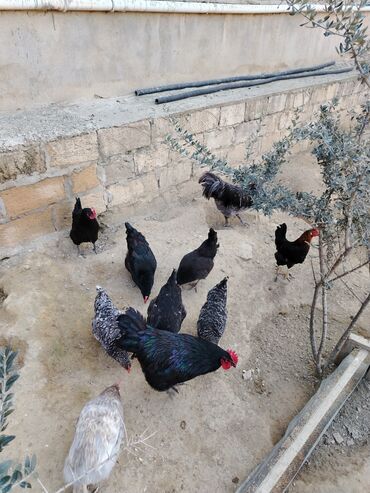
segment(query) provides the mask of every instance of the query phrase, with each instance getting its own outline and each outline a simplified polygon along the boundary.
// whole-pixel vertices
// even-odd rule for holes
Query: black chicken
[[[207,199],[214,198],[217,208],[225,216],[225,226],[228,226],[228,220],[232,215],[237,217],[244,226],[245,224],[239,214],[239,212],[248,208],[253,204],[252,197],[240,187],[226,182],[211,172],[206,172],[200,177],[199,182],[203,188],[203,196],[207,198]]]
[[[279,273],[279,266],[283,266],[286,265],[288,269],[298,263],[303,263],[309,251],[311,241],[313,237],[319,236],[319,231],[315,228],[305,231],[299,238],[292,242],[286,239],[287,226],[284,222],[275,229],[275,243],[277,251],[275,253],[275,257],[277,265],[275,282]],[[289,272],[283,275],[289,280]]]
[[[154,275],[156,270],[157,264],[155,257],[148,243],[143,235],[134,228],[127,222],[125,223],[126,229],[128,251],[125,260],[125,265],[127,269],[131,274],[133,280],[140,290],[146,303],[150,295],[154,280]]]
[[[79,244],[86,242],[91,242],[93,245],[94,252],[97,253],[95,244],[98,238],[99,225],[96,212],[94,208],[82,208],[80,198],[76,198],[75,205],[72,214],[72,227],[70,233],[70,237],[75,245],[77,245],[78,253],[80,253]]]
[[[166,284],[162,287],[157,297],[153,299],[149,305],[147,314],[147,322],[151,327],[172,332],[179,332],[183,321],[186,316],[186,311],[182,303],[182,297],[181,290],[176,281],[176,270],[174,269]]]
[[[237,365],[238,357],[231,349],[226,351],[212,343],[188,334],[176,333],[155,329],[147,325],[140,313],[130,307],[126,313],[118,317],[118,322],[123,334],[120,343],[125,350],[134,352],[138,358],[148,384],[156,390],[163,391],[171,389],[177,390],[175,386],[192,379],[200,375],[215,371],[221,366],[226,370]]]
[[[185,255],[182,259],[179,266],[177,274],[177,283],[180,285],[189,284],[194,288],[200,279],[205,279],[213,268],[214,264],[214,258],[217,252],[219,245],[217,242],[217,232],[210,228],[207,239],[195,250]]]
[[[227,300],[227,285],[228,277],[226,277],[210,290],[207,295],[207,300],[201,309],[197,324],[197,329],[198,337],[209,341],[217,345],[225,330],[227,319],[227,310],[226,306]]]

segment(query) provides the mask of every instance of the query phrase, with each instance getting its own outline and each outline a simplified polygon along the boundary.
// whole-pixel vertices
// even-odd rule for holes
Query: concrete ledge
[[[370,364],[370,353],[363,349],[356,349],[342,361],[341,365],[326,379],[322,382],[318,390],[298,415],[290,423],[284,436],[264,460],[240,486],[235,493],[281,493],[285,492],[300,469],[312,452],[319,440],[343,405],[365,374]]]

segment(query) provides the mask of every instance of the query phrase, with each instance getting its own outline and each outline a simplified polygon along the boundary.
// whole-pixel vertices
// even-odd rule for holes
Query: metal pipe
[[[311,77],[349,72],[353,70],[353,68],[343,68],[330,71],[307,72],[303,73],[277,77],[273,77],[269,79],[265,79],[249,82],[241,82],[222,84],[218,86],[186,92],[168,96],[159,97],[155,99],[155,104],[160,104],[177,101],[188,98],[217,92],[227,90],[261,85],[281,80],[297,79],[298,78]]]
[[[182,89],[193,87],[200,87],[225,83],[228,82],[235,82],[245,80],[250,80],[265,79],[273,77],[298,73],[314,71],[329,67],[335,65],[334,61],[315,66],[285,71],[270,73],[266,73],[255,75],[247,75],[216,79],[206,80],[195,82],[188,82],[154,87],[135,90],[135,95],[139,96]]]
[[[204,2],[191,2],[164,0],[0,0],[0,11],[30,11],[34,10],[39,11],[93,11],[116,12],[145,12],[168,13],[218,14],[285,14],[289,13],[287,6],[278,4],[272,5],[257,5]],[[309,6],[319,12],[325,12],[325,4],[313,4]],[[370,12],[370,6],[361,8],[361,12]]]

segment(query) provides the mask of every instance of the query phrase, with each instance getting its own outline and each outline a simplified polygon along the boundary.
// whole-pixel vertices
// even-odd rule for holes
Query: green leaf
[[[31,484],[28,482],[25,481],[19,484],[21,485],[18,485],[22,488],[32,488]]]
[[[12,476],[7,475],[5,476],[3,476],[0,480],[0,487],[4,486],[5,485],[10,481],[11,477]]]
[[[19,377],[19,374],[13,374],[7,381],[6,383],[5,390],[7,392]]]
[[[13,473],[11,478],[11,482],[14,484],[16,482],[17,482],[22,479],[23,476],[21,471],[19,469],[15,469]]]
[[[8,356],[6,363],[6,371],[9,372],[13,365],[13,363],[19,352],[15,351]]]
[[[0,435],[0,447],[3,448],[7,445],[16,438],[14,437],[16,436],[6,435]]]

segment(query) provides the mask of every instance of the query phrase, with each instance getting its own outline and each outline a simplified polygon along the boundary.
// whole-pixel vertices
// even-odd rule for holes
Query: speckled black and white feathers
[[[186,315],[186,311],[182,301],[182,291],[176,281],[176,270],[174,269],[171,275],[160,291],[157,297],[152,300],[148,308],[147,315],[147,324],[153,327],[161,330],[165,330],[173,332],[179,332],[183,321]]]
[[[253,203],[251,196],[240,187],[226,182],[211,172],[206,172],[200,177],[199,182],[203,188],[203,196],[208,199],[213,198],[218,209],[226,218],[236,215],[241,211],[250,207]]]
[[[131,274],[133,280],[140,290],[143,296],[145,303],[150,295],[154,280],[154,275],[156,270],[157,264],[155,257],[147,241],[144,236],[127,222],[125,224],[126,228],[127,250],[125,261],[125,265],[127,269]]]
[[[210,290],[207,295],[207,300],[201,309],[197,324],[197,329],[198,337],[214,343],[217,345],[224,332],[227,321],[227,277],[226,277]]]
[[[107,388],[99,395],[87,403],[82,409],[76,427],[75,435],[64,466],[64,477],[66,484],[76,481],[73,487],[73,493],[88,492],[88,486],[96,486],[102,481],[108,478],[116,462],[124,434],[124,415],[118,385],[114,385]]]
[[[181,261],[177,273],[177,283],[180,285],[192,283],[195,284],[201,279],[205,279],[214,267],[214,258],[217,252],[219,246],[217,238],[217,232],[212,228],[209,229],[208,237],[198,248],[184,256]]]
[[[96,287],[97,292],[94,305],[95,311],[95,316],[92,322],[92,331],[95,337],[101,344],[109,356],[113,358],[123,367],[127,370],[130,370],[131,366],[131,361],[128,353],[117,344],[117,340],[121,338],[122,334],[117,322],[117,317],[124,312],[117,309],[105,290],[99,286]]]
[[[155,329],[146,324],[141,314],[132,308],[128,308],[125,314],[118,316],[118,322],[123,334],[120,344],[127,350],[134,352],[141,366],[146,379],[150,386],[159,391],[165,391],[181,383],[192,379],[200,375],[215,371],[220,367],[223,361],[229,363],[229,368],[237,364],[237,356],[231,350],[225,351],[218,346],[210,342],[188,334],[176,333]]]

